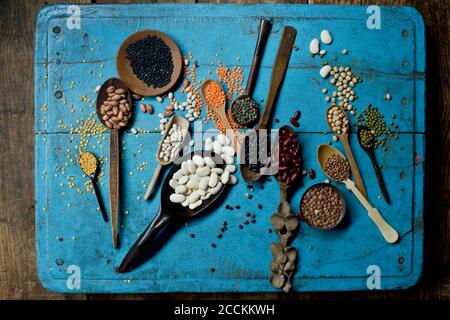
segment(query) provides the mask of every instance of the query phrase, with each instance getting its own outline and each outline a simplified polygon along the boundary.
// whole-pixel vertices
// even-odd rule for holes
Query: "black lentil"
[[[127,58],[130,62],[134,74],[148,86],[152,86],[155,88],[162,88],[169,84],[171,79],[174,67],[172,57],[171,50],[163,40],[154,35],[130,44],[126,49]]]

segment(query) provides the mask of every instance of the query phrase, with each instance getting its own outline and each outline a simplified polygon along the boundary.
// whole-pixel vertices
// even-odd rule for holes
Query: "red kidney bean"
[[[291,117],[290,120],[290,122],[293,126],[298,127],[299,127],[299,124],[296,119],[295,119]]]
[[[294,115],[294,119],[297,120],[299,120],[301,114],[300,111],[297,110]]]
[[[313,170],[315,169],[310,169],[309,171],[309,175],[310,179],[315,179],[316,175],[315,171]]]
[[[281,129],[279,133],[279,165],[278,172],[276,176],[279,181],[289,186],[293,184],[298,180],[301,175],[300,174],[301,161],[300,156],[300,147],[298,143],[296,132],[292,132],[285,129]],[[292,120],[296,121],[295,119]]]

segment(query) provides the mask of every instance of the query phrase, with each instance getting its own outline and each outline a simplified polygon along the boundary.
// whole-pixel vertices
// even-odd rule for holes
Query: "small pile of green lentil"
[[[385,145],[388,138],[396,140],[398,139],[398,125],[391,121],[388,128],[386,123],[384,115],[380,113],[378,108],[369,104],[367,108],[361,113],[357,115],[357,121],[354,126],[361,127],[367,127],[368,130],[361,130],[361,144],[365,147],[371,147],[376,148],[381,147],[385,151],[387,151],[387,147]],[[394,119],[395,115],[390,116]]]
[[[259,117],[259,109],[258,105],[252,98],[248,97],[244,97],[242,98],[238,98],[233,104],[231,109],[231,113],[235,121],[239,124],[243,126],[247,126],[251,124],[256,122]]]

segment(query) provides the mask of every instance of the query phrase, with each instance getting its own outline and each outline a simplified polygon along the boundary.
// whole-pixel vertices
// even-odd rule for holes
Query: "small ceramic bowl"
[[[321,230],[330,230],[336,227],[343,219],[345,215],[346,211],[346,203],[341,193],[338,188],[337,188],[333,185],[329,183],[318,183],[309,187],[303,194],[300,203],[299,207],[300,211],[300,217],[299,215],[300,220],[305,222],[307,224],[313,228]],[[301,208],[304,197],[311,188],[319,186],[320,185],[324,185],[333,189],[333,191],[339,195],[339,197],[343,204],[343,206],[338,219],[337,220],[335,224],[329,227],[325,228],[317,226],[313,224],[304,217]]]

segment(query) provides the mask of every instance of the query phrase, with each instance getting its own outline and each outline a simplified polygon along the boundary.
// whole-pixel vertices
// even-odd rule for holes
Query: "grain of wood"
[[[84,299],[86,295],[64,295],[51,293],[42,288],[37,278],[35,266],[34,222],[34,145],[33,126],[34,122],[33,107],[33,50],[23,48],[34,48],[35,13],[48,1],[9,0],[4,2],[0,14],[1,33],[0,62],[3,67],[0,80],[0,111],[4,125],[0,126],[2,149],[0,156],[0,172],[2,179],[0,187],[0,299]],[[309,300],[331,299],[336,300],[385,299],[396,300],[419,299],[450,299],[450,241],[449,228],[450,206],[450,138],[450,51],[448,38],[450,33],[449,2],[444,0],[414,1],[402,0],[382,1],[376,1],[380,5],[411,5],[418,8],[424,16],[427,25],[428,83],[428,123],[429,135],[427,160],[427,186],[435,186],[426,203],[426,247],[424,280],[415,288],[400,292],[301,293],[294,293],[288,296],[277,293],[230,293],[210,294],[188,293],[138,295],[88,295],[89,299],[237,299],[278,299]],[[292,1],[265,1],[237,0],[229,3],[270,3],[353,4],[370,5],[373,1],[334,1],[326,0]],[[162,1],[100,1],[93,2],[123,3],[156,2]],[[216,1],[192,1],[183,0],[175,2],[220,2]],[[86,0],[69,3],[90,3]]]

